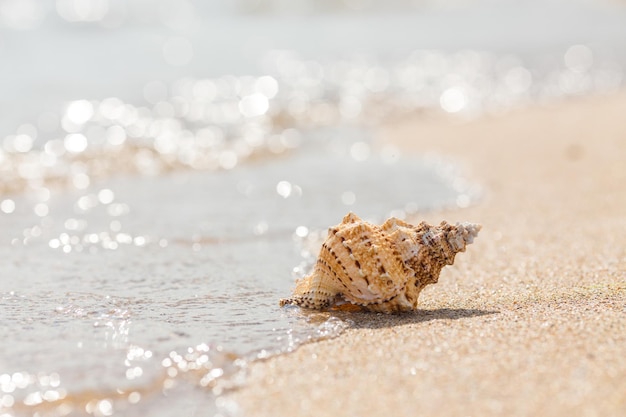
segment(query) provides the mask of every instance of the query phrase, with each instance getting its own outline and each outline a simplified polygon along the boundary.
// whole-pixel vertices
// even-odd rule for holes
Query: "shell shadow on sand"
[[[332,311],[332,316],[336,317],[346,322],[350,323],[350,328],[357,329],[374,329],[387,328],[411,324],[415,324],[427,322],[433,320],[457,320],[496,314],[500,311],[492,310],[470,309],[438,308],[440,309],[427,309],[390,315],[388,314],[373,314],[370,312],[354,312]]]

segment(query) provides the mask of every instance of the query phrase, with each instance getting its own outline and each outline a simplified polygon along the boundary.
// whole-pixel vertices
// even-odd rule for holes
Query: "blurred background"
[[[73,176],[73,186],[88,186],[87,178],[97,174],[92,167],[70,169],[71,163],[87,152],[131,154],[130,146],[149,150],[155,158],[130,158],[123,163],[131,171],[157,172],[175,163],[194,168],[231,167],[259,150],[272,146],[268,138],[283,129],[381,121],[387,115],[430,109],[470,117],[536,101],[571,95],[615,91],[622,85],[626,55],[626,7],[623,2],[609,0],[539,1],[440,0],[436,1],[399,0],[380,2],[370,0],[318,1],[240,0],[231,2],[179,0],[0,0],[0,173],[0,190],[19,190],[53,175],[56,179]],[[274,148],[289,147],[292,139],[273,140]],[[97,170],[100,175],[120,167],[105,163]],[[25,154],[42,151],[36,158]]]
[[[276,51],[291,51],[304,61],[326,63],[348,58],[365,58],[370,66],[406,59],[416,50],[433,50],[450,53],[467,50],[495,53],[500,57],[513,54],[534,71],[557,71],[566,64],[585,70],[605,64],[607,71],[620,71],[610,66],[621,64],[626,53],[626,7],[623,2],[608,0],[487,1],[483,0],[397,0],[381,2],[370,0],[319,1],[241,0],[231,2],[179,0],[0,0],[0,137],[12,134],[24,123],[32,123],[44,136],[56,126],[51,113],[58,113],[63,104],[73,100],[114,97],[137,104],[153,104],[165,95],[170,84],[181,77],[215,77],[227,75],[262,75],[276,69]],[[581,44],[591,49],[576,49],[562,62],[568,47]],[[464,68],[440,69],[441,77]],[[464,65],[478,65],[475,60]]]
[[[348,324],[329,316],[306,318],[295,310],[279,309],[276,301],[290,292],[295,278],[309,271],[325,230],[352,210],[367,219],[402,217],[442,206],[466,207],[480,200],[480,184],[471,184],[453,164],[438,155],[407,155],[390,145],[375,143],[374,127],[393,120],[442,114],[462,121],[523,106],[548,103],[579,96],[617,92],[624,87],[626,63],[626,2],[607,0],[334,0],[0,0],[0,316],[8,318],[0,330],[0,338],[13,342],[0,347],[0,408],[34,414],[49,401],[59,401],[49,415],[64,415],[77,410],[108,416],[132,406],[150,416],[217,413],[219,390],[205,394],[218,377],[230,378],[249,360],[292,350],[303,342],[340,333]]]

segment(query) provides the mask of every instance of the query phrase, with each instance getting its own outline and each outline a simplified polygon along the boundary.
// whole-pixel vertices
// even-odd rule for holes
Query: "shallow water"
[[[55,11],[23,0],[0,8],[0,27],[7,40],[0,52],[7,61],[0,84],[3,90],[0,159],[0,316],[5,319],[0,334],[0,409],[10,415],[109,415],[129,413],[155,415],[236,415],[236,404],[227,403],[220,393],[244,380],[248,361],[292,350],[303,342],[337,335],[350,324],[326,313],[305,313],[296,308],[279,308],[277,303],[309,269],[327,227],[339,223],[348,210],[373,221],[451,205],[462,208],[477,201],[481,188],[467,183],[455,166],[434,155],[407,155],[376,141],[370,128],[391,117],[444,112],[462,119],[548,99],[615,90],[623,86],[622,26],[616,23],[625,9],[597,9],[590,15],[586,3],[562,11],[564,23],[554,34],[546,27],[527,39],[521,28],[498,41],[483,33],[469,48],[457,35],[479,21],[497,28],[512,17],[529,23],[542,4],[530,2],[519,14],[497,7],[493,21],[480,13],[490,6],[480,1],[468,20],[436,8],[414,9],[397,1],[379,17],[376,7],[363,15],[301,3],[290,19],[280,19],[280,7],[230,10],[189,2],[160,2],[157,10],[136,0],[118,17],[121,2],[92,2],[78,17],[64,8],[73,1],[59,1]],[[42,74],[31,46],[45,38],[50,42],[45,55],[60,63]],[[210,31],[230,27],[233,36],[220,42],[214,38],[202,43]],[[25,12],[17,4],[31,4],[32,19],[7,20],[7,13]],[[575,24],[582,15],[607,29],[601,33]],[[296,51],[272,50],[270,39],[289,32],[293,37],[273,45]],[[371,33],[373,23],[403,30]],[[457,32],[440,33],[438,23],[454,24]],[[310,29],[322,25],[326,30],[323,43]],[[342,57],[356,41],[361,55]],[[114,47],[117,58],[99,51]],[[195,46],[186,57],[184,53],[186,41]],[[46,89],[31,88],[33,78]],[[108,12],[92,5],[108,3]]]

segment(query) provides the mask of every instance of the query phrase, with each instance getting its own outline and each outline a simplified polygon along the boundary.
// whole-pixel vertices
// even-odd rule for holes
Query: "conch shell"
[[[280,300],[280,305],[292,304],[307,308],[322,309],[349,304],[355,305],[367,310],[387,313],[416,310],[419,294],[426,285],[436,283],[442,268],[447,265],[452,265],[456,254],[465,251],[466,245],[471,243],[481,229],[481,225],[466,222],[453,225],[443,221],[436,227],[423,222],[415,226],[393,217],[388,219],[380,227],[362,220],[351,212],[343,218],[342,223],[329,229],[328,236],[322,245],[313,273],[298,281],[292,297]]]

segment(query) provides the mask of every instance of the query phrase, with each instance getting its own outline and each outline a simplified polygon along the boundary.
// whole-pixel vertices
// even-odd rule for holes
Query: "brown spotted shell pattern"
[[[280,306],[291,304],[314,309],[322,309],[349,304],[357,305],[366,310],[390,313],[417,309],[419,292],[427,285],[437,282],[441,269],[447,265],[452,265],[456,254],[465,251],[466,245],[471,243],[481,229],[481,225],[470,223],[459,223],[452,225],[444,221],[436,227],[423,222],[415,226],[392,217],[379,226],[362,220],[353,213],[348,213],[340,224],[329,229],[328,238],[324,241],[312,273],[298,281],[292,297],[280,300]]]

